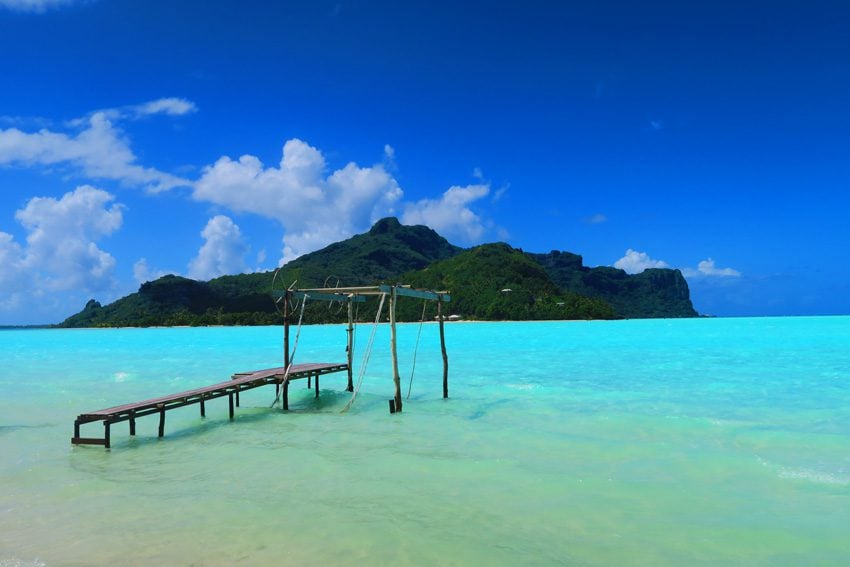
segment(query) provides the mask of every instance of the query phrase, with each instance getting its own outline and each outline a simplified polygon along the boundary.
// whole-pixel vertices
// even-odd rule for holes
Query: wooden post
[[[200,415],[201,417],[205,417],[205,395],[202,394],[200,401]]]
[[[106,449],[109,449],[111,445],[110,444],[110,422],[108,421],[104,421],[104,429],[105,427],[104,434],[104,445]]]
[[[239,385],[237,385],[237,388],[235,394],[235,403],[236,407],[239,407],[240,405],[240,396]]]
[[[307,379],[308,379],[307,384],[307,388],[310,389],[312,388],[312,376],[308,374]]]
[[[395,408],[395,412],[402,412],[402,402],[400,380],[398,366],[396,330],[396,308],[397,296],[396,287],[393,285],[390,295],[390,302],[389,306],[390,316],[391,348],[393,375],[393,380],[395,388],[394,404]]]
[[[164,436],[165,416],[165,410],[164,405],[160,404],[159,407],[160,413],[160,417],[158,434],[159,438]]]
[[[131,436],[135,436],[136,432],[136,428],[135,417],[134,412],[131,412],[129,422],[129,433]]]
[[[289,409],[288,404],[288,392],[289,382],[287,379],[282,386],[283,390],[282,395],[282,411],[286,411]]]
[[[350,295],[348,299],[347,311],[348,313],[347,346],[346,348],[348,369],[347,372],[348,381],[346,390],[353,393],[353,370],[352,366],[353,362],[353,341],[354,337],[353,318],[353,295]]]
[[[234,400],[233,393],[229,393],[228,395],[229,401],[229,416],[230,420],[234,420]]]
[[[291,292],[287,289],[284,294],[284,311],[283,309],[284,317],[284,366],[285,368],[289,366],[289,321],[290,317],[289,308],[289,304],[291,296]]]
[[[319,374],[315,374],[315,398],[319,398]]]
[[[439,330],[441,351],[443,362],[443,399],[448,398],[448,358],[445,344],[444,325],[444,318],[442,314],[442,296],[439,297],[437,304],[437,311]]]
[[[74,424],[74,438],[79,438],[80,436],[80,423],[78,419],[75,419]]]

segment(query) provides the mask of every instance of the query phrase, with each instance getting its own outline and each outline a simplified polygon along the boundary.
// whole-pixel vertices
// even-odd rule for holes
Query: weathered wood
[[[310,300],[327,301],[331,302],[336,301],[342,302],[347,300],[351,297],[353,301],[360,302],[365,302],[366,298],[365,297],[342,292],[340,293],[334,292],[334,290],[339,288],[323,288],[323,291],[310,291],[300,290],[291,292],[291,296],[295,299],[302,299],[305,297],[309,298]]]
[[[284,323],[284,367],[288,367],[290,363],[289,358],[289,326],[290,324],[289,305],[291,294],[290,290],[286,290],[284,297],[284,307],[283,311]]]
[[[395,285],[381,285],[377,288],[383,293],[391,293],[391,291],[397,295],[435,301],[443,301],[448,302],[452,299],[447,293],[424,290],[414,289],[407,287]]]
[[[318,398],[319,396],[319,375],[316,375],[315,378],[315,398]]]
[[[95,445],[106,445],[106,439],[92,438],[83,438],[76,436],[71,439],[72,444],[78,445],[82,444]]]
[[[155,414],[160,416],[159,437],[164,436],[164,415],[166,411],[197,403],[201,406],[201,416],[205,417],[205,400],[228,396],[232,407],[235,396],[242,391],[273,384],[279,388],[284,377],[288,376],[284,389],[284,409],[288,409],[288,381],[316,376],[318,385],[318,375],[347,371],[349,365],[342,363],[305,363],[291,366],[287,375],[285,366],[249,372],[238,373],[229,381],[169,395],[81,414],[74,421],[73,444],[106,444],[103,440],[93,443],[89,441],[93,438],[81,437],[80,430],[83,424],[99,421],[107,425],[129,420],[131,435],[135,434],[135,422],[138,418]],[[231,406],[230,415],[232,420],[234,412]]]
[[[437,314],[439,329],[440,342],[443,365],[443,399],[448,398],[448,359],[445,342],[444,325],[444,318],[442,314],[442,300],[437,302]]]
[[[104,447],[107,449],[111,448],[110,447],[110,422],[105,420],[104,425]]]
[[[232,393],[228,395],[229,409],[229,419],[232,420],[234,419],[234,397]]]
[[[289,409],[288,398],[288,389],[289,383],[287,379],[282,385],[283,390],[282,395],[282,408],[285,412]]]
[[[395,388],[395,393],[394,397],[395,403],[395,412],[402,412],[402,404],[400,378],[398,367],[397,345],[396,326],[396,307],[397,299],[396,292],[398,288],[391,285],[389,309],[390,315],[391,352],[393,376],[393,381]]]
[[[351,297],[349,297],[347,308],[348,321],[346,355],[347,353],[347,367],[348,365],[347,376],[348,380],[346,390],[353,393],[353,350],[354,344],[353,309],[353,302]]]
[[[236,407],[240,407],[240,390],[238,385],[236,386],[235,399],[235,403]]]

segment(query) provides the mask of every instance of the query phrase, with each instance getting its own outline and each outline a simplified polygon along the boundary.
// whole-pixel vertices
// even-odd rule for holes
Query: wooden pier
[[[138,402],[130,403],[101,410],[80,414],[74,422],[73,444],[85,444],[110,446],[110,429],[112,424],[129,420],[129,434],[135,436],[135,423],[138,418],[155,414],[159,414],[159,424],[158,437],[164,437],[165,415],[167,411],[194,404],[200,404],[200,416],[205,418],[206,410],[205,401],[227,396],[229,403],[229,418],[234,419],[234,405],[238,407],[240,392],[267,385],[273,384],[282,389],[283,409],[288,409],[288,385],[291,380],[307,378],[315,380],[316,398],[319,393],[319,376],[325,374],[350,371],[347,363],[304,363],[291,366],[287,377],[286,367],[281,367],[234,374],[231,380],[195,389]],[[80,437],[80,425],[92,422],[103,422],[104,438]]]
[[[442,361],[443,398],[448,398],[448,358],[446,353],[442,305],[452,300],[448,292],[411,289],[408,285],[381,285],[374,286],[310,289],[293,289],[294,285],[287,289],[272,294],[277,302],[283,302],[283,350],[284,366],[234,374],[232,380],[174,394],[81,414],[74,420],[74,434],[71,440],[74,445],[90,444],[110,447],[110,429],[112,424],[129,420],[129,434],[135,435],[135,419],[154,414],[159,415],[159,438],[164,436],[166,411],[199,403],[201,417],[205,417],[205,401],[227,396],[229,403],[229,418],[234,419],[234,406],[239,407],[239,393],[266,385],[276,384],[276,392],[282,399],[282,410],[288,410],[288,387],[291,380],[308,378],[308,388],[313,378],[317,398],[319,394],[319,375],[341,372],[347,372],[347,391],[352,392],[352,397],[344,411],[353,403],[363,377],[371,348],[371,338],[361,369],[358,388],[354,388],[352,375],[354,342],[354,304],[365,301],[367,296],[380,297],[372,335],[379,324],[385,298],[389,300],[389,313],[392,372],[395,393],[389,404],[390,413],[402,412],[402,400],[396,341],[396,305],[399,297],[407,297],[436,303]],[[297,325],[300,332],[305,303],[309,299],[347,305],[348,321],[345,363],[292,363],[300,333],[296,334],[295,347],[290,351],[291,302],[299,299],[301,307]],[[104,438],[80,436],[81,425],[100,421],[104,427]],[[424,321],[424,305],[421,325]]]

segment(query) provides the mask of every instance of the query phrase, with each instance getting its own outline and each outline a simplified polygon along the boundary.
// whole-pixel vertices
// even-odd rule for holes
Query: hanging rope
[[[304,310],[308,296],[304,295],[303,299],[300,302],[301,304],[295,340],[289,358],[289,363],[285,369],[283,381],[273,402],[270,407],[273,407],[279,400],[284,387],[287,385],[289,378],[290,371],[292,367],[295,355],[299,342],[302,325]]]
[[[420,323],[416,340],[413,356],[409,385],[407,396],[406,398],[409,399],[411,394],[412,386],[414,375],[416,363],[416,359],[423,325],[425,317],[425,313],[427,305],[427,299],[423,303],[423,308],[422,313],[420,319]]]
[[[382,312],[387,293],[382,293],[374,324],[365,349],[358,376],[357,384],[351,398],[344,408],[339,413],[344,413],[348,411],[353,404],[355,400],[363,381],[368,363],[370,357],[375,336]]]

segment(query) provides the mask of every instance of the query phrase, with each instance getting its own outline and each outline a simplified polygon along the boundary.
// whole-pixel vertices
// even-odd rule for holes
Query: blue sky
[[[89,297],[108,302],[135,290],[140,282],[168,272],[204,279],[227,273],[274,268],[282,261],[367,229],[374,219],[392,214],[411,224],[428,224],[460,246],[502,240],[528,251],[568,250],[583,255],[586,265],[615,265],[634,272],[653,266],[680,268],[687,277],[698,312],[719,315],[850,314],[850,268],[848,262],[850,195],[850,9],[842,2],[324,2],[56,0],[0,0],[0,324],[53,323],[79,310]]]

